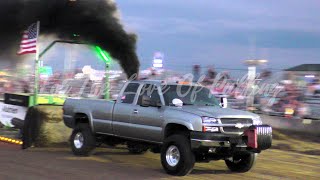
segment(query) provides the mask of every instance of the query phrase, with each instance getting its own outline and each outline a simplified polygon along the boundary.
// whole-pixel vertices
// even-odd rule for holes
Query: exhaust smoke
[[[41,24],[40,35],[54,35],[63,40],[74,40],[86,42],[94,45],[98,45],[109,52],[113,58],[117,59],[127,75],[129,77],[138,72],[139,68],[139,61],[136,52],[136,34],[127,33],[116,16],[117,12],[117,6],[113,1],[109,0],[12,0],[8,1],[0,1],[0,22],[1,26],[0,33],[0,55],[8,57],[18,58],[15,53],[19,49],[19,45],[21,38],[21,33],[31,24],[39,20]]]

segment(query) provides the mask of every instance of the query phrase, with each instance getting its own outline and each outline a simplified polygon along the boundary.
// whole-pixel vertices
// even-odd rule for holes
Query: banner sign
[[[161,52],[156,52],[155,54],[154,52],[153,61],[153,67],[158,68],[163,68],[163,64],[164,54]]]
[[[5,93],[4,96],[4,102],[5,104],[9,104],[13,105],[20,106],[28,107],[29,105],[29,99],[30,95],[16,94]]]
[[[17,106],[15,105],[5,104],[2,102],[0,102],[0,122],[6,126],[10,127],[14,127],[11,122],[12,122],[12,119],[16,118],[22,120],[24,120],[28,109],[27,107]]]

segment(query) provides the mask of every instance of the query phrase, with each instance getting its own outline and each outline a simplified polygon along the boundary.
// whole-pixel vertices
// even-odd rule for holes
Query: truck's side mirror
[[[177,107],[182,107],[183,105],[183,101],[180,99],[176,98],[172,100],[172,104]]]
[[[145,107],[149,107],[151,104],[151,98],[149,96],[145,95],[143,95],[141,101],[141,106]]]
[[[222,108],[227,108],[227,103],[228,105],[227,98],[225,97],[221,97],[220,99],[220,103]]]

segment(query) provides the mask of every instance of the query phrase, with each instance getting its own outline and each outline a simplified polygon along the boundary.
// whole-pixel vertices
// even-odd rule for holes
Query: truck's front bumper
[[[233,135],[220,133],[200,132],[194,131],[190,133],[191,144],[191,148],[193,149],[223,147],[236,147],[252,149],[263,150],[267,149],[271,147],[272,139],[272,128],[267,125],[262,125],[258,126],[252,126],[241,135]]]
[[[191,139],[191,145],[192,149],[195,149],[203,147],[230,147],[231,145],[232,144],[236,144],[236,146],[241,147],[247,147],[247,146],[243,138],[243,136],[235,135],[227,135],[219,133],[198,132],[197,132],[195,130],[193,133],[192,131],[190,135]]]

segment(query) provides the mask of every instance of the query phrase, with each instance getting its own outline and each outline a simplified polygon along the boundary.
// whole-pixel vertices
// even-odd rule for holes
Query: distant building
[[[301,72],[313,72],[320,73],[320,64],[303,64],[296,66],[286,69],[285,71]]]
[[[297,66],[296,66],[286,69],[285,70],[285,71],[290,72],[296,75],[302,75],[300,76],[310,75],[319,76],[320,74],[320,64],[302,64]]]
[[[296,81],[300,81],[311,82],[316,79],[319,79],[320,77],[320,64],[300,64],[302,65],[295,66],[284,70],[286,73],[286,79]]]

